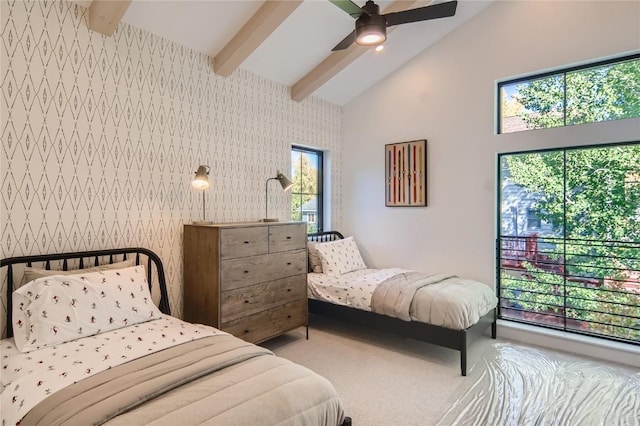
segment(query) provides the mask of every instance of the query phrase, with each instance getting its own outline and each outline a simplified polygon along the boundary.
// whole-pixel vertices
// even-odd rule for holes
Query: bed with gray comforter
[[[75,425],[84,424],[128,425],[315,425],[322,426],[351,425],[351,419],[344,416],[343,406],[333,386],[325,378],[302,366],[276,356],[272,352],[211,327],[187,323],[170,316],[163,265],[156,253],[144,248],[126,248],[83,252],[27,256],[1,259],[2,276],[6,277],[8,308],[5,338],[0,341],[2,370],[0,423],[4,424],[37,425]],[[100,321],[113,322],[118,312],[131,304],[123,325],[109,330],[87,331],[88,326]],[[82,269],[84,264],[96,265],[106,257],[113,266],[122,259],[135,258],[135,266],[99,271]],[[17,289],[25,265],[45,267],[41,277]],[[126,325],[133,312],[151,309],[153,318]],[[78,273],[49,271],[57,261],[63,262],[61,270],[67,271],[67,264],[78,265]],[[113,294],[117,301],[106,311],[100,305]],[[151,304],[156,286],[160,292],[159,310]],[[16,304],[13,296],[20,292],[25,301]],[[81,336],[55,340],[64,333]],[[32,312],[25,303],[40,307]],[[83,316],[90,318],[78,328]]]

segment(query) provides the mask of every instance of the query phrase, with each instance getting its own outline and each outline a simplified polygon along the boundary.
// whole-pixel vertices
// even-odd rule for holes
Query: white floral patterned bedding
[[[162,315],[159,309],[154,305],[143,266],[134,266],[120,269],[85,272],[69,275],[54,275],[38,278],[22,286],[12,293],[13,306],[12,317],[15,344],[22,353],[131,325],[154,320]]]
[[[441,278],[430,282],[411,294],[411,299],[406,301],[410,309],[401,316],[392,315],[403,319],[421,322],[457,330],[465,329],[474,324],[497,305],[497,298],[492,288],[480,282],[453,276],[449,277],[442,276]],[[363,269],[339,275],[332,275],[321,273],[308,273],[308,297],[314,299],[367,311],[381,312],[371,303],[376,289],[385,287],[383,283],[388,284],[397,277],[408,273],[420,277],[429,274],[421,274],[414,271],[398,268],[386,269]],[[411,286],[415,282],[408,282]]]
[[[362,269],[350,272],[340,275],[332,275],[321,273],[308,273],[308,296],[311,298],[345,306],[349,306],[360,310],[371,311],[371,300],[374,289],[381,283],[390,278],[397,275],[409,271],[401,268],[389,268],[385,269]]]
[[[21,354],[12,338],[0,341],[1,375],[2,393],[0,398],[2,425],[17,425],[22,417],[38,403],[49,395],[69,384],[98,373],[112,367],[163,349],[203,337],[226,333],[211,327],[188,323],[164,314],[160,319],[130,326]]]

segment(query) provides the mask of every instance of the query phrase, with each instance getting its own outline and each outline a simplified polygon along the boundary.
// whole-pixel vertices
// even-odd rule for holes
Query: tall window
[[[555,127],[629,118],[640,117],[640,53],[620,58],[507,81],[498,83],[498,133],[507,133],[525,130]]]
[[[505,319],[640,344],[640,142],[625,144],[529,152],[500,155],[498,266],[499,316]]]
[[[292,191],[292,220],[302,221],[307,222],[308,233],[322,231],[323,229],[323,152],[321,151],[302,147],[292,146],[291,159],[292,168],[291,173],[294,184]]]

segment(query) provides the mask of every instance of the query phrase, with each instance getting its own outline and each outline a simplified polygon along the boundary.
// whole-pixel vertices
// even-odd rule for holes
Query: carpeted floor
[[[486,338],[475,342],[469,352],[469,376],[460,376],[459,352],[361,327],[348,326],[332,319],[311,315],[310,339],[306,340],[302,328],[262,344],[277,354],[307,367],[330,380],[343,400],[347,415],[352,417],[356,426],[399,425],[592,425],[638,425],[640,406],[640,372],[632,368],[614,364],[607,364],[562,353]]]

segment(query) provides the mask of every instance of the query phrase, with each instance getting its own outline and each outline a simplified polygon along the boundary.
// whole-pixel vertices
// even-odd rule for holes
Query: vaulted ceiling
[[[73,1],[89,9],[87,24],[93,30],[109,36],[121,21],[208,55],[215,59],[212,71],[225,77],[230,75],[239,67],[290,87],[292,99],[300,101],[311,95],[339,105],[344,105],[478,13],[494,0],[460,0],[454,17],[413,23],[388,28],[388,37],[382,52],[354,44],[344,51],[331,52],[332,48],[354,29],[354,19],[327,0],[286,0],[282,1],[220,0],[77,0]],[[376,0],[382,13],[405,10],[443,1],[439,0],[398,1]],[[365,0],[354,0],[361,7]]]

